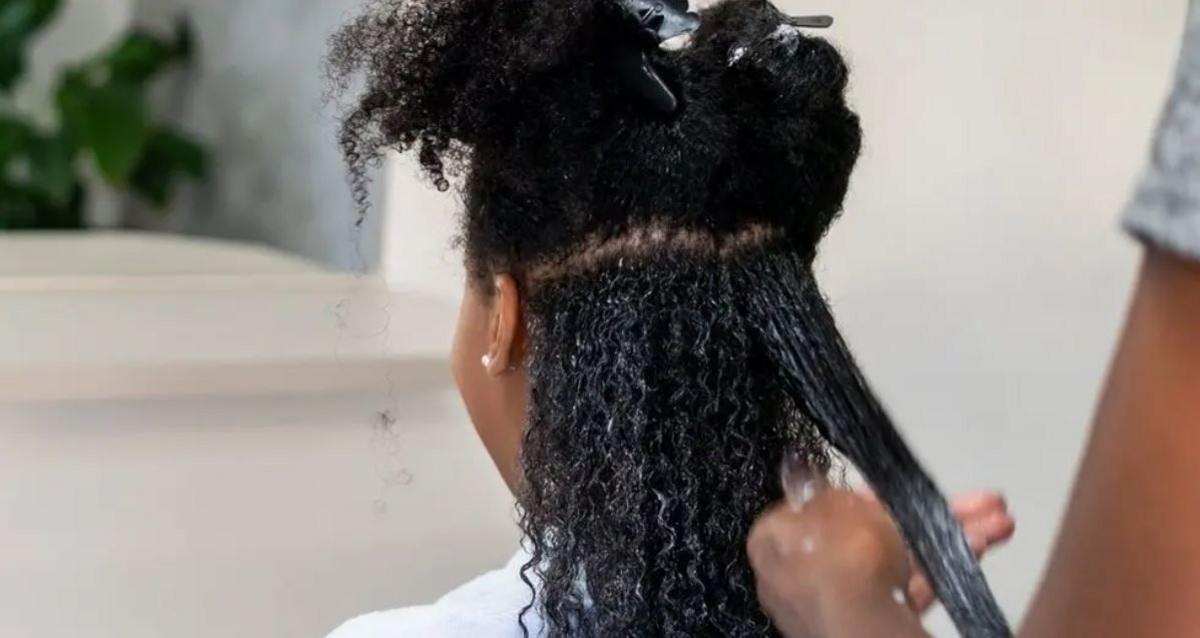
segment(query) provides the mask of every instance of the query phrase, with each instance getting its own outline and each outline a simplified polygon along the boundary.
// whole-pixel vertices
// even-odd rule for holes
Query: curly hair
[[[573,252],[581,237],[612,235],[656,219],[678,228],[694,228],[720,235],[760,220],[786,229],[796,245],[811,251],[840,208],[860,146],[859,119],[845,106],[846,65],[832,45],[781,25],[780,16],[765,0],[733,0],[708,9],[690,47],[681,51],[652,51],[666,79],[680,88],[682,107],[674,117],[655,116],[636,102],[606,62],[617,19],[611,15],[612,0],[443,0],[439,2],[376,0],[371,9],[336,35],[330,60],[335,79],[344,86],[361,74],[367,86],[344,121],[341,142],[361,198],[367,168],[387,150],[415,151],[427,176],[443,191],[459,176],[464,199],[463,234],[468,260],[475,272],[511,272]]]
[[[523,453],[526,481],[521,495],[522,523],[533,551],[529,568],[537,571],[542,584],[543,616],[548,625],[581,636],[770,636],[768,621],[759,610],[744,546],[753,518],[781,494],[778,469],[784,451],[799,450],[821,471],[830,461],[815,429],[788,401],[777,373],[737,306],[740,295],[725,261],[714,257],[685,256],[626,261],[547,283],[529,303],[533,390]]]
[[[528,361],[531,395],[521,461],[520,524],[533,557],[521,573],[533,592],[525,614],[535,608],[551,635],[766,636],[776,633],[758,606],[744,544],[753,519],[781,494],[776,471],[783,454],[798,450],[820,471],[830,467],[827,439],[841,445],[836,422],[851,416],[820,411],[822,384],[799,383],[784,348],[795,330],[763,331],[794,311],[790,295],[763,296],[767,277],[806,282],[819,241],[840,211],[861,146],[860,123],[845,101],[848,67],[832,44],[801,32],[767,0],[726,0],[705,10],[689,47],[678,50],[647,49],[650,62],[679,97],[679,109],[668,116],[645,107],[613,71],[612,46],[621,23],[616,0],[376,0],[334,37],[329,65],[335,86],[345,90],[361,77],[362,89],[344,120],[340,139],[361,213],[365,215],[368,169],[390,150],[415,153],[427,178],[441,191],[454,187],[462,197],[461,238],[471,275],[512,274],[523,288],[531,348]],[[851,457],[871,477],[911,484],[924,476],[909,455],[895,473],[871,473],[874,439],[903,447],[900,438],[873,437]],[[917,510],[945,512],[944,504],[923,500]],[[947,536],[956,550],[967,547],[960,533]],[[892,428],[879,410],[878,428]],[[913,523],[905,534],[928,531]]]

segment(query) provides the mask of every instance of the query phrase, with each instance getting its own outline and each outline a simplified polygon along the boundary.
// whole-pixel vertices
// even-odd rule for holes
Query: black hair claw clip
[[[830,16],[820,15],[818,16],[785,16],[785,22],[791,26],[805,28],[828,28],[833,25],[834,19]]]
[[[687,0],[617,0],[617,4],[628,29],[624,37],[619,40],[615,47],[615,62],[617,72],[630,89],[646,100],[652,107],[664,114],[672,114],[678,107],[678,98],[657,72],[650,60],[648,51],[673,38],[693,32],[700,26],[700,16],[688,10]]]

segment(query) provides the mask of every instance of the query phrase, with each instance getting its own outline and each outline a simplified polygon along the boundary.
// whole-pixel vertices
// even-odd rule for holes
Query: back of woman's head
[[[416,152],[427,176],[442,190],[455,186],[463,193],[462,237],[471,274],[512,273],[525,293],[529,339],[530,404],[522,456],[521,523],[533,556],[526,570],[540,582],[535,607],[554,634],[597,635],[753,636],[773,633],[756,600],[743,542],[755,515],[780,494],[776,469],[784,452],[799,449],[819,469],[829,463],[816,429],[785,393],[778,370],[744,310],[751,301],[738,265],[768,255],[782,256],[803,271],[841,205],[860,146],[859,120],[845,105],[847,68],[832,45],[801,32],[765,0],[728,0],[705,11],[690,46],[676,52],[647,47],[647,60],[680,101],[671,114],[650,108],[613,67],[614,43],[626,36],[617,0],[381,0],[335,38],[332,66],[341,82],[365,74],[364,94],[346,119],[341,140],[360,190],[369,165],[387,149]]]
[[[478,270],[521,271],[571,254],[591,242],[654,223],[720,238],[757,224],[779,231],[798,250],[811,251],[840,208],[860,146],[860,127],[843,99],[849,72],[833,46],[803,33],[765,0],[728,0],[705,11],[691,46],[674,52],[648,47],[649,61],[679,97],[680,107],[672,114],[657,113],[632,92],[613,67],[614,48],[624,28],[616,0],[378,0],[372,9],[337,35],[331,61],[336,76],[345,81],[361,72],[366,78],[366,90],[347,120],[341,140],[358,176],[384,149],[414,150],[430,179],[445,190],[458,178],[465,198],[464,237],[471,265]]]

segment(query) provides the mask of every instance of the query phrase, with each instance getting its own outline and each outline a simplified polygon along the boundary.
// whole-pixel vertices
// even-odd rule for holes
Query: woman
[[[989,593],[949,512],[880,411],[871,406],[871,421],[831,418],[824,401],[856,379],[830,381],[850,364],[810,274],[816,245],[840,210],[862,139],[858,119],[846,106],[847,67],[833,46],[801,31],[826,21],[785,16],[764,0],[730,0],[693,15],[680,0],[446,0],[427,3],[381,0],[335,37],[331,66],[342,87],[362,76],[366,88],[346,118],[342,139],[358,194],[365,195],[365,169],[389,148],[415,152],[430,180],[444,191],[456,183],[463,200],[461,238],[468,274],[453,355],[454,375],[481,438],[518,501],[526,549],[507,570],[482,578],[427,608],[370,616],[344,626],[337,638],[392,635],[764,636],[776,633],[757,599],[744,544],[755,517],[782,493],[778,468],[786,453],[819,475],[830,470],[832,439],[873,479],[884,501],[907,512],[918,547],[966,553],[941,565],[932,585],[952,583],[965,621],[997,624]],[[1011,520],[994,497],[958,511],[974,522],[975,551],[1011,533]],[[809,345],[842,364],[810,375]]]

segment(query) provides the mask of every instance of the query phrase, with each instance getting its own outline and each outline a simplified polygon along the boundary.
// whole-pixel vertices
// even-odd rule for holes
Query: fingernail
[[[818,473],[814,472],[806,457],[797,451],[792,451],[784,455],[781,465],[780,472],[782,488],[787,501],[794,511],[799,511],[822,491],[826,486],[825,478]]]

